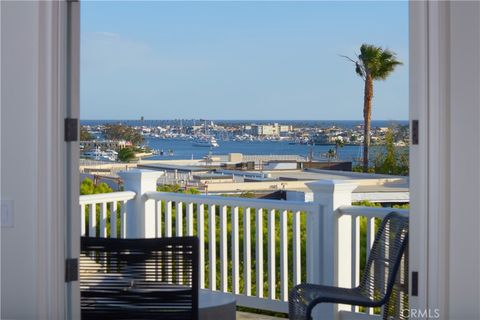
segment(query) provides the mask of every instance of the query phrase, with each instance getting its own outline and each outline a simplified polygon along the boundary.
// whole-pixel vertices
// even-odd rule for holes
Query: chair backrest
[[[396,274],[399,268],[402,256],[408,243],[408,218],[403,216],[393,211],[384,218],[376,234],[364,272],[361,278],[359,288],[360,292],[378,305],[384,304],[388,298],[392,290],[395,280]]]
[[[83,237],[81,241],[80,270],[80,280],[82,319],[198,319],[199,270],[198,247],[198,239],[194,237],[181,237],[154,239],[114,239]]]
[[[395,280],[392,291],[383,309],[383,320],[409,320],[409,313],[404,311],[409,309],[409,290],[408,286],[409,282],[408,253],[408,245],[405,249]]]

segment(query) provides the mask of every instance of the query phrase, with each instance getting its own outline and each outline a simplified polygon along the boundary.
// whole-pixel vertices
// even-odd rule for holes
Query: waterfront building
[[[251,127],[251,133],[256,136],[279,136],[280,134],[280,128],[277,122],[272,125],[270,124],[253,124]]]

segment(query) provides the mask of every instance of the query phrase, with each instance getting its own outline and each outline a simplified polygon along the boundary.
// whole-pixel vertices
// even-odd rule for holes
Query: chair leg
[[[313,310],[315,306],[316,306],[321,303],[314,300],[307,306],[306,315],[306,320],[313,320],[312,313]]]

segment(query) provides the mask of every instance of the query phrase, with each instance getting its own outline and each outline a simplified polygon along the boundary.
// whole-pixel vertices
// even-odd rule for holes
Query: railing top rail
[[[84,204],[97,203],[115,201],[120,201],[129,200],[133,199],[136,195],[136,193],[132,191],[123,191],[121,192],[117,192],[107,193],[88,195],[81,195],[79,198],[79,203],[80,205]]]
[[[268,209],[281,209],[295,211],[310,211],[314,209],[315,204],[310,202],[291,201],[264,199],[241,198],[233,197],[216,196],[196,195],[192,195],[179,193],[157,192],[145,192],[146,199],[170,201],[186,202],[207,204],[208,205],[233,206]]]
[[[343,206],[339,208],[339,213],[345,215],[364,216],[374,218],[383,218],[387,215],[392,212],[396,212],[407,217],[409,216],[409,210],[393,208],[387,208],[359,206]]]

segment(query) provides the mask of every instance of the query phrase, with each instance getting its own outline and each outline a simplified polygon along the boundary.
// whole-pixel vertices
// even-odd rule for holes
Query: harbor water
[[[147,158],[150,159],[162,160],[173,159],[201,159],[210,153],[210,149],[213,156],[218,155],[225,155],[231,153],[241,153],[247,155],[298,155],[306,158],[310,152],[310,148],[313,148],[313,153],[314,159],[322,160],[328,160],[323,156],[330,149],[335,149],[335,145],[317,145],[313,146],[298,144],[291,144],[287,141],[219,141],[219,147],[213,148],[192,146],[192,141],[184,140],[179,140],[159,139],[146,137],[145,144],[149,147],[156,150],[163,150],[164,155],[157,155]],[[348,145],[338,149],[338,156],[340,160],[351,161],[362,157],[362,150],[361,146],[355,145]],[[380,151],[377,147],[373,147],[371,152]],[[169,155],[169,150],[174,153]]]

